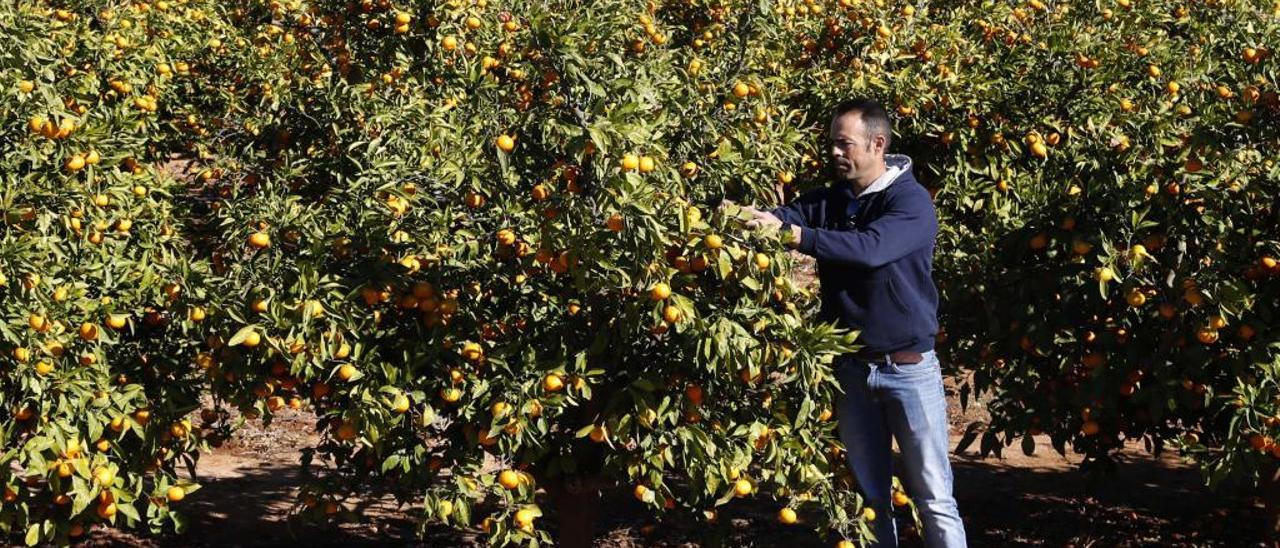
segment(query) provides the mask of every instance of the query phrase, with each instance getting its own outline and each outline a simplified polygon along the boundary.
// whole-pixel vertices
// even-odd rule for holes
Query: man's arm
[[[850,231],[828,230],[804,227],[799,229],[800,237],[797,249],[821,260],[870,269],[879,267],[899,259],[916,250],[932,244],[938,230],[938,223],[933,204],[921,187],[919,192],[913,191],[900,194],[887,204],[887,209],[884,214],[864,227]]]

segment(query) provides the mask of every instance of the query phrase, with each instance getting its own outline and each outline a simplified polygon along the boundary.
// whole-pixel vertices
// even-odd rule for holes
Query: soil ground
[[[1034,456],[1027,456],[1014,446],[1000,458],[982,458],[972,452],[953,456],[956,494],[972,546],[1126,547],[1131,546],[1264,546],[1262,508],[1255,500],[1215,494],[1205,489],[1198,472],[1169,452],[1156,459],[1135,443],[1120,454],[1118,474],[1099,484],[1089,482],[1076,468],[1079,458],[1070,453],[1064,457],[1052,449],[1047,438],[1039,438]],[[313,417],[304,412],[287,412],[270,427],[248,426],[217,450],[200,458],[198,472],[203,488],[183,503],[193,524],[185,534],[154,537],[101,529],[87,543],[92,546],[195,547],[302,545],[307,546],[483,546],[477,534],[437,527],[420,540],[414,536],[413,519],[419,509],[372,497],[359,510],[361,521],[324,527],[291,525],[286,517],[296,497],[299,450],[316,442]],[[705,525],[655,524],[627,493],[609,493],[597,547],[729,545],[748,546],[830,547],[833,542],[803,527],[780,526],[774,518],[776,507],[765,501],[732,503],[722,510],[718,537],[709,536]],[[978,404],[962,412],[953,401],[953,447],[967,421],[984,418]],[[903,532],[903,546],[923,546],[910,530]]]

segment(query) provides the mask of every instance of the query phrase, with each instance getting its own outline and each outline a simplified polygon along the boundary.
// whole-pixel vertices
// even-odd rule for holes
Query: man
[[[859,339],[865,350],[839,358],[835,367],[843,392],[838,411],[840,437],[848,449],[849,462],[869,504],[884,518],[872,522],[879,546],[897,546],[896,526],[892,517],[892,483],[891,436],[897,440],[904,466],[900,473],[923,518],[925,543],[931,547],[965,547],[965,531],[952,492],[952,474],[948,458],[948,419],[940,366],[935,350],[938,295],[930,274],[938,221],[929,193],[912,177],[910,157],[885,153],[891,142],[891,120],[883,107],[869,100],[848,100],[836,106],[829,129],[829,163],[834,181],[830,186],[806,193],[790,204],[767,212],[745,207],[754,217],[749,226],[776,228],[791,234],[791,246],[816,258],[821,289],[823,318],[862,332]]]

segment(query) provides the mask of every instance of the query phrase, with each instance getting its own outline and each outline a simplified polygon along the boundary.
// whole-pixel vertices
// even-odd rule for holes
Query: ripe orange
[[[1197,330],[1196,334],[1197,340],[1203,344],[1211,344],[1217,341],[1219,337],[1219,332],[1208,325]]]
[[[748,480],[744,478],[738,478],[734,484],[734,492],[737,497],[744,497],[750,494],[754,488],[753,484]]]
[[[87,323],[82,323],[78,330],[80,338],[86,341],[92,341],[97,340],[99,333],[99,329],[95,324]]]
[[[659,301],[664,300],[670,296],[671,290],[668,284],[660,282],[651,287],[649,295],[651,299],[655,301]]]
[[[606,225],[609,230],[615,232],[621,232],[625,226],[625,222],[623,216],[617,213],[613,213],[606,221]]]
[[[563,389],[564,385],[563,379],[558,373],[549,373],[543,378],[542,385],[543,389],[548,392],[557,392]]]
[[[620,161],[620,164],[623,170],[628,171],[638,170],[640,163],[639,158],[635,155],[627,152]]]
[[[895,491],[892,498],[892,502],[894,506],[900,507],[907,506],[910,502],[910,498],[904,492],[900,491]]]
[[[170,486],[166,492],[166,497],[170,503],[175,503],[184,499],[186,494],[185,490],[179,486]]]
[[[111,519],[116,514],[117,510],[116,504],[113,502],[109,502],[104,504],[99,504],[96,510],[97,516],[102,519]]]
[[[683,316],[683,314],[680,309],[671,305],[667,305],[663,311],[663,318],[666,323],[673,324],[680,322]]]
[[[68,158],[63,166],[69,171],[75,172],[83,169],[86,164],[84,156],[80,154],[75,154]]]
[[[704,240],[704,244],[708,249],[715,250],[721,249],[723,246],[723,241],[722,237],[716,234],[711,234],[706,236]]]
[[[789,525],[795,524],[797,521],[797,514],[792,508],[781,508],[778,514],[778,519],[782,524]]]
[[[874,521],[876,518],[876,513],[874,509],[868,506],[863,508],[862,517],[865,521]]]
[[[645,502],[649,502],[645,499],[652,491],[646,486],[642,484],[637,484],[633,490],[633,494],[638,501]]]
[[[523,530],[528,530],[532,528],[533,522],[536,517],[536,513],[529,509],[525,508],[517,511],[515,514],[513,519],[516,526]]]
[[[495,143],[497,147],[504,152],[509,153],[515,148],[515,139],[511,136],[504,134],[497,136]]]
[[[655,162],[653,158],[649,156],[640,156],[638,163],[638,167],[639,171],[643,173],[652,172],[655,168]]]
[[[592,441],[598,443],[602,443],[607,439],[608,433],[607,429],[601,425],[597,425],[590,431],[589,436]]]
[[[1087,436],[1092,436],[1097,434],[1100,430],[1100,425],[1096,421],[1090,420],[1086,420],[1083,424],[1081,428],[1082,433]]]
[[[691,404],[695,406],[701,406],[703,401],[703,392],[701,387],[696,384],[691,384],[685,387],[685,393]]]
[[[517,472],[508,469],[499,473],[498,482],[501,486],[509,490],[514,490],[520,485],[520,477]]]
[[[462,391],[456,388],[449,387],[440,389],[440,395],[443,400],[448,403],[454,403],[459,401],[462,395]]]
[[[738,98],[744,98],[750,93],[750,89],[748,85],[742,82],[738,82],[734,84],[732,91],[733,95]]]
[[[754,262],[757,268],[762,270],[766,269],[770,266],[771,262],[769,256],[763,253],[756,253],[754,256]]]
[[[271,242],[269,234],[260,231],[252,234],[248,237],[248,242],[251,247],[258,249],[263,249],[270,246]]]
[[[349,381],[356,375],[357,369],[350,364],[343,364],[339,369],[337,375],[341,381]]]

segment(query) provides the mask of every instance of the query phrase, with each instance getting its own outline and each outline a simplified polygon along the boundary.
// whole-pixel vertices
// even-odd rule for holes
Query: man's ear
[[[873,147],[875,148],[875,152],[879,155],[887,154],[886,146],[887,140],[885,135],[877,133],[873,138]]]

